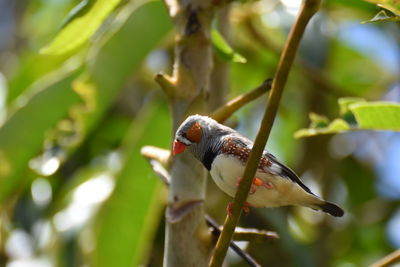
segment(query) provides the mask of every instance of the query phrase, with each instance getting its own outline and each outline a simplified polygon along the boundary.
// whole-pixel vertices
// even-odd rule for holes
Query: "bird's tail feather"
[[[315,209],[321,210],[333,216],[337,217],[341,217],[344,215],[344,211],[338,206],[332,203],[325,201],[321,201],[323,202],[315,205],[314,204],[312,208],[317,208]]]

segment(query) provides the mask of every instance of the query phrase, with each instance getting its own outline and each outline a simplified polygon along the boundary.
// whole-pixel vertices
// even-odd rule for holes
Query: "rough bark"
[[[207,101],[206,97],[209,93],[209,86],[212,67],[212,50],[210,36],[210,31],[214,10],[212,0],[164,0],[175,26],[175,54],[174,69],[172,77],[160,74],[155,78],[167,94],[172,112],[173,133],[186,116],[193,113],[207,113]],[[164,266],[207,266],[210,253],[212,248],[211,237],[204,220],[204,203],[206,179],[206,172],[197,160],[193,159],[189,153],[184,153],[174,157],[170,165],[171,181],[166,214],[166,234],[164,256]]]

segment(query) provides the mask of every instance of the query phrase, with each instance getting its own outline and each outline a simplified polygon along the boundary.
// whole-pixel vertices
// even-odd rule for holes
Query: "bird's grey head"
[[[184,152],[186,148],[198,159],[202,161],[207,153],[215,152],[221,147],[221,137],[234,131],[232,129],[220,124],[211,118],[206,116],[196,115],[192,115],[187,118],[180,126],[177,131],[175,137],[173,152],[174,155]]]

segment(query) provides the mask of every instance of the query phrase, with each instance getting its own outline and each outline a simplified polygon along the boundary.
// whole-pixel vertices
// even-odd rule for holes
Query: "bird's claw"
[[[262,186],[266,188],[267,189],[273,189],[273,184],[270,182],[265,182],[261,179],[257,177],[256,176],[253,180],[250,190],[249,194],[254,194],[256,192],[257,188],[257,186]],[[240,186],[241,182],[242,182],[242,178],[239,178],[237,181],[236,185],[237,187]]]

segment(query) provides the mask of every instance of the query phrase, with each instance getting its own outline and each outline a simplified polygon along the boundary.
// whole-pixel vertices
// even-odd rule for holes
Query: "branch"
[[[275,232],[271,231],[260,230],[252,228],[248,228],[236,227],[234,232],[233,239],[236,241],[253,241],[257,242],[264,241],[272,239],[279,239],[279,235]]]
[[[244,251],[239,247],[232,241],[231,241],[229,245],[231,248],[233,250],[249,264],[250,266],[255,267],[259,267],[262,266],[258,264],[248,253]],[[221,233],[220,227],[210,216],[206,214],[205,216],[206,218],[207,224],[213,228],[212,232],[214,236],[219,237]]]
[[[210,117],[221,123],[228,119],[231,115],[246,104],[257,98],[269,90],[270,90],[272,82],[272,79],[268,79],[265,81],[259,86],[251,91],[237,97],[236,97],[228,102],[223,106],[219,108],[212,113],[211,112]]]
[[[320,0],[305,0],[302,5],[300,13],[290,33],[282,53],[275,78],[273,81],[268,103],[253,147],[247,164],[244,173],[242,181],[236,193],[233,204],[232,211],[232,215],[226,217],[223,230],[217,242],[216,248],[210,262],[210,267],[222,266],[227,250],[242,211],[242,208],[247,197],[262,154],[270,133],[277,111],[284,87],[286,83],[289,72],[292,65],[302,36],[309,21],[319,8]]]
[[[372,267],[382,267],[389,266],[389,265],[400,261],[400,249],[397,250],[393,252],[381,259],[369,266]]]
[[[177,89],[172,77],[162,73],[158,73],[154,78],[156,82],[160,85],[161,89],[163,90],[167,97],[174,97],[176,94]]]
[[[166,186],[170,186],[171,177],[170,175],[161,162],[157,161],[156,157],[153,157],[153,154],[149,154],[141,152],[144,157],[148,160],[156,174]],[[257,267],[261,266],[246,252],[244,251],[233,242],[231,241],[229,245],[238,255],[252,267]],[[205,214],[205,219],[208,225],[213,228],[212,231],[213,235],[217,237],[219,236],[221,232],[220,228],[221,228],[219,224],[214,221],[209,215]],[[260,231],[269,233],[263,237],[263,240],[271,238],[279,238],[277,234],[274,232]],[[165,150],[163,149],[155,147],[151,147],[160,150]],[[146,150],[144,146],[141,151]],[[259,230],[253,229],[257,232]],[[251,229],[247,229],[247,233],[248,231]],[[239,235],[242,233],[238,233]]]

